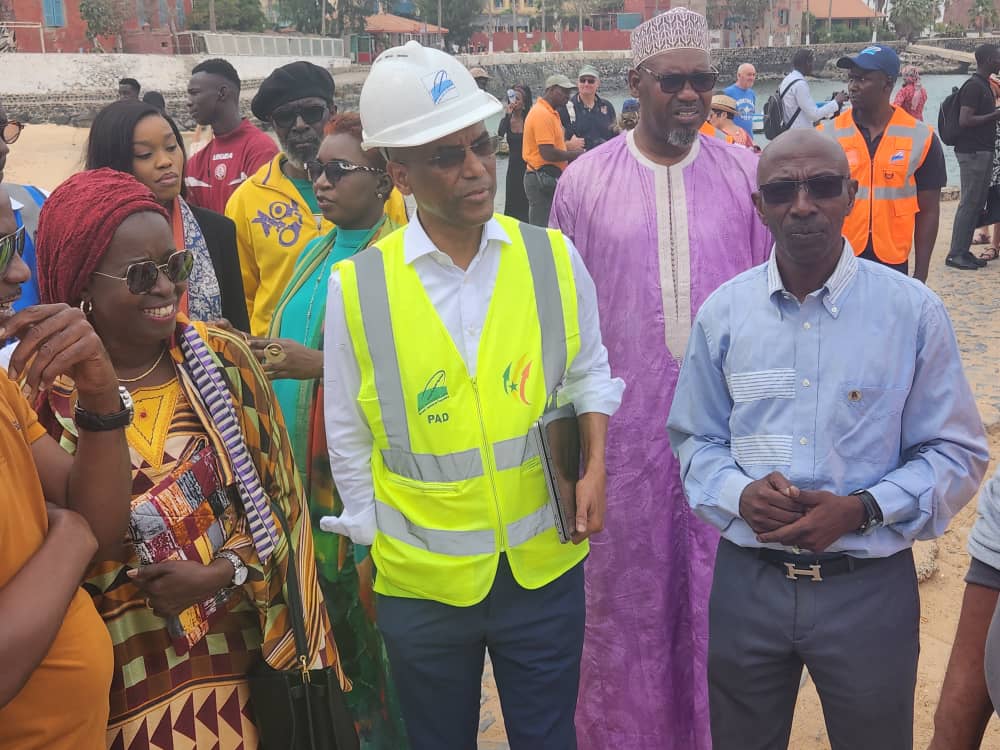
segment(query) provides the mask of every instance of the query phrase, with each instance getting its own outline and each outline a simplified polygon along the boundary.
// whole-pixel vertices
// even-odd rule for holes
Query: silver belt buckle
[[[804,569],[796,568],[793,563],[787,562],[783,563],[786,568],[786,579],[794,580],[801,576],[808,576],[815,582],[820,582],[824,580],[821,575],[820,571],[821,569],[819,564],[810,565],[808,569]]]

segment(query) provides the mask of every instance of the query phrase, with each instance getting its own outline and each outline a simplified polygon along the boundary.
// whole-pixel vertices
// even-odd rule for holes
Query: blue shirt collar
[[[824,306],[832,317],[838,318],[845,294],[857,272],[859,263],[848,240],[844,238],[841,256],[836,267],[821,289],[814,292],[809,296],[820,296]],[[791,295],[785,288],[777,265],[775,253],[773,249],[767,264],[768,294],[781,316],[780,295]]]

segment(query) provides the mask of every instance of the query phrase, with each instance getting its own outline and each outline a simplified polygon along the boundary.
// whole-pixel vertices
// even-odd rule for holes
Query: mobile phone
[[[507,98],[509,103],[514,103],[516,100],[518,95],[516,91],[512,89],[507,89]]]

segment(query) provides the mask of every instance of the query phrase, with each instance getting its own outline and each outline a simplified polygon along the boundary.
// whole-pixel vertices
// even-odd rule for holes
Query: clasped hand
[[[186,560],[173,560],[147,565],[129,570],[127,574],[145,599],[147,606],[158,616],[164,618],[175,616],[192,605],[210,598],[228,585],[233,575],[233,565],[225,560],[215,560],[207,566],[198,561]]]
[[[799,489],[779,472],[773,472],[764,478],[751,482],[742,492],[739,503],[740,514],[757,536],[760,543],[774,543],[792,547],[797,547],[817,553],[822,552],[842,536],[858,529],[864,521],[864,507],[860,499],[854,496],[840,496],[827,491]]]

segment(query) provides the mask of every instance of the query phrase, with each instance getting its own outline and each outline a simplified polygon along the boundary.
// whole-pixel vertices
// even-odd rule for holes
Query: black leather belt
[[[846,555],[825,556],[809,555],[798,555],[768,548],[760,548],[755,550],[757,558],[778,568],[790,579],[807,578],[814,582],[822,582],[824,578],[849,573],[876,562],[883,558],[859,558]]]

